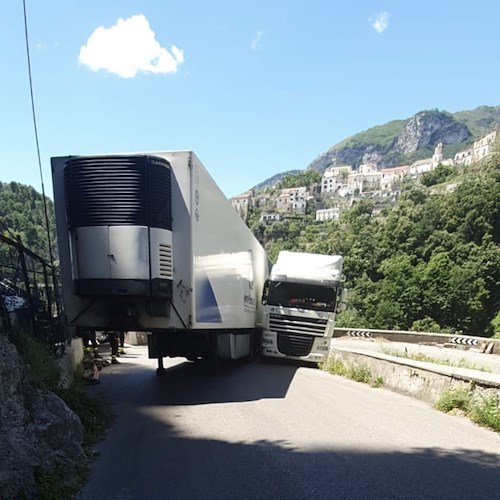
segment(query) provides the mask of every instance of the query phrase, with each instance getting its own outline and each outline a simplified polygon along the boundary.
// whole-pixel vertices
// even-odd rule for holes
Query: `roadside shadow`
[[[395,499],[416,500],[497,499],[500,488],[500,464],[498,455],[475,449],[414,448],[404,451],[387,451],[335,446],[307,449],[290,442],[262,440],[247,442],[230,442],[222,440],[189,436],[183,433],[184,428],[174,414],[166,420],[161,412],[145,412],[135,408],[130,413],[120,416],[108,438],[98,446],[99,454],[89,481],[78,498],[84,500],[148,498],[152,500],[159,499],[225,500],[244,499],[329,500],[336,499]]]
[[[281,399],[285,397],[296,372],[299,367],[295,365],[248,363],[242,361],[225,363],[219,373],[215,375],[208,375],[200,371],[194,363],[186,362],[166,370],[165,374],[152,380],[153,397],[161,404],[170,405],[194,405],[216,403],[251,401],[263,399]]]

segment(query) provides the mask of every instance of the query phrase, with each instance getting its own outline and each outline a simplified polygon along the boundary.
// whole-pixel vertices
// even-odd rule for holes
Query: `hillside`
[[[24,245],[46,260],[50,261],[44,208],[42,195],[37,192],[33,187],[14,182],[6,183],[0,182],[0,232],[10,239],[15,239],[18,235]],[[56,254],[54,215],[53,202],[46,197],[48,217],[51,227],[51,240],[53,256]],[[12,257],[5,246],[0,246],[0,267],[12,265]]]
[[[302,171],[300,170],[291,170],[285,172],[279,173],[269,178],[255,186],[251,189],[262,189],[267,187],[271,187],[278,183],[280,180],[289,175],[293,175],[298,174]]]
[[[482,106],[473,110],[452,113],[436,110],[428,110],[422,111],[407,119],[391,121],[383,125],[376,126],[348,138],[333,146],[313,160],[307,167],[323,172],[329,165],[349,164],[356,167],[363,163],[373,162],[382,167],[389,167],[403,164],[423,158],[432,156],[433,151],[439,142],[443,143],[445,157],[451,157],[458,151],[466,148],[476,140],[500,125],[500,106]]]
[[[274,261],[281,250],[344,255],[345,286],[349,291],[348,307],[338,318],[338,326],[354,328],[374,328],[463,333],[482,336],[500,335],[500,156],[500,138],[492,153],[480,162],[458,169],[442,167],[423,175],[419,183],[409,182],[403,186],[395,204],[385,203],[382,197],[357,198],[351,207],[342,209],[339,221],[318,222],[312,209],[299,217],[287,218],[271,223],[261,221],[260,216],[265,209],[253,208],[248,221],[249,226]],[[314,170],[306,170],[310,174],[320,175]]]
[[[453,113],[435,110],[422,111],[407,119],[394,120],[382,125],[375,126],[345,139],[318,156],[306,167],[322,173],[328,166],[348,164],[358,168],[361,163],[375,162],[380,167],[387,167],[405,164],[416,160],[430,157],[439,141],[443,143],[443,153],[445,158],[453,157],[456,153],[469,147],[476,140],[482,137],[500,125],[500,106],[482,106],[475,109]],[[294,173],[298,171],[289,171],[276,174],[253,187],[255,189],[269,187],[275,184],[289,173]]]

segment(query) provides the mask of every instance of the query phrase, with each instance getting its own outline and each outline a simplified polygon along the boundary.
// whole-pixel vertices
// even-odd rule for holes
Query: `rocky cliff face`
[[[394,120],[383,125],[373,127],[341,142],[321,154],[307,166],[322,173],[328,167],[334,165],[351,165],[356,168],[363,163],[373,163],[380,167],[390,167],[409,163],[415,160],[431,157],[435,148],[441,141],[445,147],[449,146],[448,151],[451,157],[458,151],[465,149],[478,139],[500,126],[500,106],[482,106],[472,110],[451,113],[434,110],[420,112],[406,120]],[[287,173],[277,174],[253,188],[259,188],[272,186]]]
[[[401,131],[394,140],[392,148],[401,153],[411,153],[423,148],[435,148],[438,143],[443,143],[444,145],[460,143],[465,141],[472,136],[466,125],[457,122],[452,116],[446,113],[431,111],[424,111],[413,116],[408,121]]]
[[[30,498],[39,498],[35,479],[36,473],[49,475],[56,470],[65,470],[65,476],[69,485],[77,482],[77,469],[87,464],[88,460],[82,447],[83,431],[80,420],[59,397],[52,393],[35,388],[28,382],[24,366],[16,349],[0,332],[0,498],[5,499]]]
[[[357,167],[364,163],[370,163],[381,164],[384,157],[384,151],[381,146],[374,144],[361,144],[359,145],[347,146],[339,148],[334,147],[317,157],[308,167],[322,172],[331,165],[350,165]]]
[[[376,127],[353,137],[333,147],[315,159],[308,167],[323,172],[328,166],[348,164],[357,167],[364,163],[373,163],[381,167],[388,167],[397,165],[404,161],[410,161],[419,157],[419,152],[432,156],[432,150],[441,142],[443,146],[464,143],[464,147],[472,135],[466,124],[458,122],[450,113],[435,111],[423,111],[406,120],[401,122],[401,126],[395,129],[394,125],[384,133],[384,126]],[[377,133],[372,132],[377,128]]]

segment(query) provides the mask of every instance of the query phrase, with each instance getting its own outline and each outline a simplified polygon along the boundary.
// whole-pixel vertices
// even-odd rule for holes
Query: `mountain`
[[[255,186],[251,189],[261,189],[269,187],[271,187],[277,184],[280,180],[288,175],[293,175],[297,174],[301,172],[301,170],[291,170],[289,171],[288,171],[276,174]]]
[[[500,125],[500,106],[482,106],[473,110],[454,113],[436,110],[424,110],[407,119],[390,121],[384,125],[376,126],[348,138],[333,146],[310,163],[307,168],[315,169],[322,172],[329,166],[347,164],[356,167],[364,163],[374,163],[381,167],[389,167],[403,164],[431,156],[438,143],[443,143],[443,152],[445,157],[452,157],[457,152],[466,148],[476,140]]]

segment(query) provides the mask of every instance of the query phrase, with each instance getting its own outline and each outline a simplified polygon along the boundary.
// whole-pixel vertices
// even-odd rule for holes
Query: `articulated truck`
[[[65,313],[69,325],[100,330],[148,331],[149,357],[158,359],[158,375],[164,371],[163,358],[181,356],[217,368],[220,359],[235,359],[260,353],[263,322],[263,308],[260,298],[270,267],[266,253],[192,151],[55,157],[51,159],[57,232]]]
[[[341,280],[343,258],[338,255],[326,255],[281,251],[264,287],[262,301],[265,308],[265,324],[262,341],[262,356],[285,358],[313,362],[322,362],[327,358],[334,329],[336,312],[344,309],[347,291],[342,287]]]

